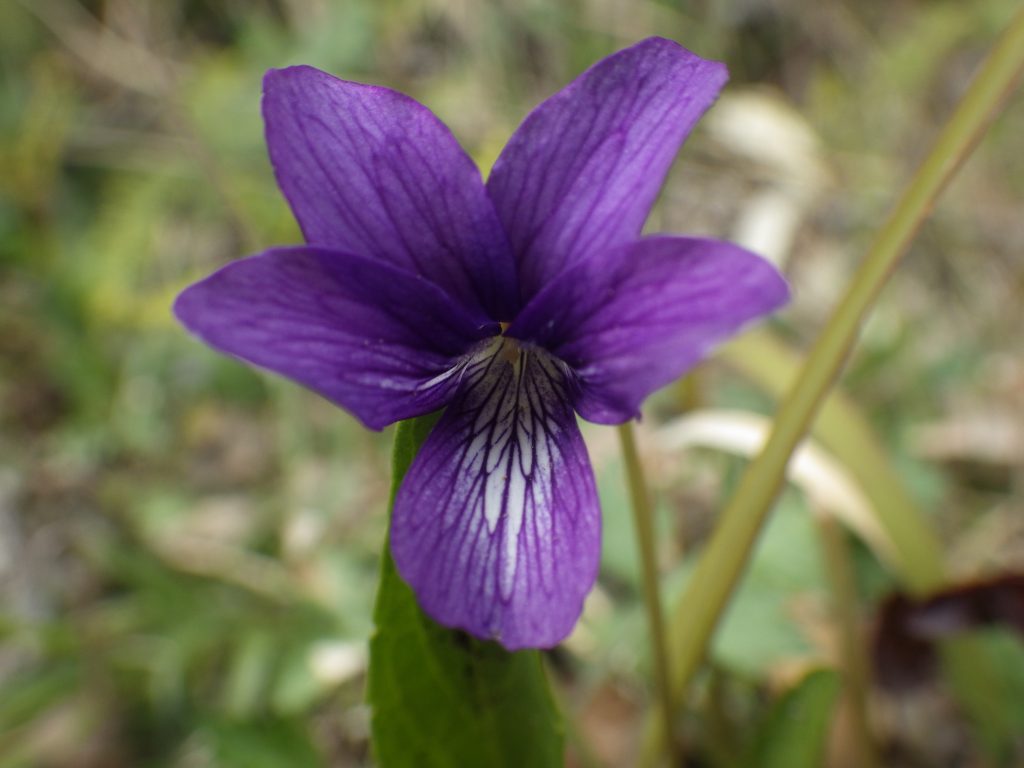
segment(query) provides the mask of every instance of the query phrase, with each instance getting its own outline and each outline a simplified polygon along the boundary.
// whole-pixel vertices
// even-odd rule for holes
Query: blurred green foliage
[[[885,208],[1015,4],[1012,0],[835,3],[677,0],[260,0],[17,0],[0,6],[0,767],[368,765],[369,714],[363,702],[365,658],[387,497],[389,435],[372,435],[312,395],[213,354],[174,325],[168,306],[180,288],[230,259],[300,238],[265,159],[259,115],[260,78],[266,69],[301,62],[410,93],[439,113],[486,171],[525,111],[602,55],[649,34],[661,34],[730,65],[730,92],[762,93],[801,117],[828,178],[805,203],[786,258],[797,300],[777,328],[795,348],[812,338]],[[1024,194],[1024,103],[1015,100],[925,230],[866,332],[844,384],[881,437],[899,474],[941,532],[955,576],[1024,565],[1020,457],[994,437],[960,443],[937,427],[953,425],[969,436],[1024,410],[1021,199]],[[829,693],[832,677],[803,677],[806,669],[835,664],[819,559],[806,499],[787,493],[716,643],[713,671],[685,718],[689,752],[710,765],[730,765],[787,708]],[[610,431],[587,430],[605,505],[605,569],[578,633],[551,661],[576,756],[605,765],[627,763],[645,699],[646,642],[626,499]],[[999,713],[972,742],[939,684],[922,694],[928,702],[887,701],[875,727],[892,765],[937,765],[968,753],[1006,766],[1023,759],[1020,642],[1001,634],[976,640],[1010,668]],[[729,236],[761,190],[790,185],[703,126],[688,144],[653,219],[654,228]],[[650,463],[659,498],[667,592],[675,592],[734,477],[737,460],[703,452]],[[711,364],[699,374],[699,404],[770,410],[770,400],[741,379]],[[875,599],[894,578],[859,546],[855,551],[866,625]],[[669,390],[652,403],[650,430],[682,408]],[[842,753],[842,729],[832,735],[830,754]]]

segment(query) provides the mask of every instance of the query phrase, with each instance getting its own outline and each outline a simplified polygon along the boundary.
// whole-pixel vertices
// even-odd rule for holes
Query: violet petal
[[[392,422],[437,410],[451,397],[458,385],[457,367],[464,353],[499,328],[482,317],[469,315],[433,284],[378,261],[315,247],[278,248],[230,264],[182,292],[174,304],[175,315],[193,333],[215,349],[298,381],[348,410],[369,427],[376,430]]]
[[[496,639],[508,649],[554,646],[572,630],[596,577],[600,550],[600,513],[594,478],[572,408],[564,366],[541,350],[523,348],[512,340],[496,339],[484,347],[465,369],[463,386],[417,454],[396,496],[391,529],[391,548],[399,573],[412,587],[424,612],[442,624],[463,629],[479,637]]]
[[[641,402],[652,392],[680,376],[720,343],[750,322],[782,306],[788,299],[788,285],[771,263],[731,243],[707,239],[664,236],[648,238],[613,248],[568,268],[531,301],[508,330],[508,335],[545,347],[574,369],[581,390],[575,406],[583,419],[613,425],[637,416]]]
[[[705,60],[666,39],[650,38],[597,62],[568,86],[538,106],[519,127],[496,162],[486,185],[504,224],[517,259],[521,291],[525,302],[570,263],[637,237],[679,147],[728,78],[723,64]]]
[[[478,169],[437,116],[411,98],[386,88],[343,81],[310,66],[268,71],[264,81],[263,111],[269,152],[279,184],[309,243],[377,258],[432,281],[470,309],[482,308],[494,321],[510,318],[519,307],[514,266],[505,234],[485,190]]]

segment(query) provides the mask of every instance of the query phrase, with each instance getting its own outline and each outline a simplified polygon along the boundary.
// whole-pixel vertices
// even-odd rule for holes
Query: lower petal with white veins
[[[416,456],[396,497],[391,530],[391,548],[399,573],[413,587],[422,608],[438,622],[498,641],[510,649],[554,646],[572,630],[596,577],[600,550],[600,511],[593,474],[572,408],[566,367],[548,353],[500,336],[485,344],[466,365],[461,388]]]

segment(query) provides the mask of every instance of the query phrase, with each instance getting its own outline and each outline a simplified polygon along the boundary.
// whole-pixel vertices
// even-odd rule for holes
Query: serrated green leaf
[[[375,613],[376,631],[370,645],[368,695],[372,710],[372,740],[377,763],[384,768],[438,766],[539,767],[562,765],[563,737],[561,721],[550,694],[538,651],[508,652],[492,642],[483,642],[436,624],[421,612],[411,589],[401,580],[386,545]],[[414,456],[437,418],[424,417],[399,424],[395,439],[392,499]]]
[[[841,686],[839,674],[832,670],[820,669],[810,673],[794,688],[788,691],[775,705],[756,737],[749,758],[742,764],[766,768],[815,768],[823,764],[822,753]]]

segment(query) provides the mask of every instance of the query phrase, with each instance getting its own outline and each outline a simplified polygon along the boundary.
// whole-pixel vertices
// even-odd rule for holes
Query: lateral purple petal
[[[269,153],[279,183],[309,243],[379,259],[434,282],[471,310],[481,308],[494,320],[506,320],[519,308],[514,266],[505,234],[485,190],[479,171],[446,127],[428,109],[407,96],[388,89],[344,81],[309,66],[298,66],[268,72],[264,81],[263,109]]]
[[[621,423],[638,415],[641,402],[653,391],[675,379],[702,359],[713,347],[753,321],[786,304],[789,294],[787,282],[769,262],[731,243],[707,239],[675,237],[651,237],[611,249],[566,270],[526,307],[506,334],[545,347],[574,369],[580,389],[575,408],[585,420],[605,424]]]
[[[650,38],[599,61],[568,86],[538,106],[517,130],[493,167],[486,186],[504,224],[517,259],[522,296],[526,302],[547,282],[572,262],[638,236],[676,152],[700,116],[711,105],[728,76],[723,64],[705,60],[666,39]]]
[[[296,247],[271,250],[230,264],[180,293],[173,308],[181,323],[211,347],[304,384],[357,416],[366,426],[377,430],[395,421],[428,413],[444,405],[457,389],[459,364],[466,352],[497,329],[497,325],[465,311],[433,284],[378,261],[315,247]]]
[[[483,348],[465,370],[463,385],[418,453],[397,494],[391,526],[391,548],[399,573],[412,587],[423,610],[439,622],[500,643],[508,649],[555,646],[572,630],[597,574],[600,546],[600,513],[594,478],[572,408],[564,366],[541,350],[527,350],[507,339],[496,339]]]

